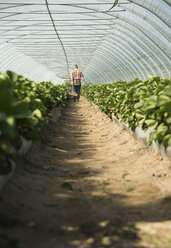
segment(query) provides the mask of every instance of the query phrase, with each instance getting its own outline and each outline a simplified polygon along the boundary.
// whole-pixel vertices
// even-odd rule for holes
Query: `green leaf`
[[[34,117],[35,115],[38,119],[42,120],[42,114],[40,110],[39,109],[35,109],[37,110],[34,110],[32,114],[33,114]]]
[[[135,116],[139,119],[145,118],[144,117],[144,115],[143,114],[135,113]]]
[[[0,73],[0,91],[2,92],[4,90],[8,90],[12,89],[13,85],[11,81],[10,80],[10,79],[7,74],[3,73]]]
[[[164,106],[166,111],[171,114],[171,102],[168,103]]]
[[[154,136],[154,140],[157,140],[161,143],[164,136],[167,132],[168,131],[168,127],[163,124],[165,123],[163,123],[158,126],[160,127],[158,127],[156,132]]]
[[[167,86],[164,91],[164,94],[171,97],[171,86]]]
[[[160,95],[159,97],[158,106],[161,106],[171,102],[171,98],[168,96],[164,95]]]
[[[67,182],[63,183],[62,183],[60,187],[66,190],[74,191],[73,190],[73,188],[71,184]]]
[[[146,122],[147,126],[151,126],[155,124],[156,122],[156,120],[148,119],[146,121],[145,119],[145,124]]]
[[[165,123],[160,124],[160,125],[157,130],[157,132],[159,132],[163,134],[163,135],[167,132],[168,128],[168,127],[163,124]]]
[[[28,125],[33,126],[33,127],[37,125],[38,123],[38,119],[36,117],[32,117],[30,115],[27,119],[28,123]]]
[[[153,75],[149,75],[147,76],[149,80],[153,80],[154,78],[154,76]]]
[[[156,130],[158,126],[158,125],[159,124],[157,120],[154,125],[152,127],[153,130]]]
[[[15,72],[11,71],[7,71],[7,75],[8,75],[12,83],[16,82],[18,78],[18,76]]]
[[[170,138],[171,140],[171,134],[167,134],[167,135],[163,137],[163,141],[162,141],[165,146],[168,145],[169,141]]]
[[[134,105],[135,110],[136,109],[138,109],[144,106],[144,102],[142,101],[139,102]]]
[[[6,120],[6,122],[7,122],[9,126],[13,127],[15,123],[15,118],[13,116],[9,116]]]
[[[25,118],[30,114],[29,109],[29,107],[27,103],[22,101],[20,102],[19,102],[8,111],[9,114],[15,116],[17,118]]]
[[[146,111],[155,109],[157,105],[157,102],[153,102],[149,101],[149,103],[148,101],[145,107],[145,109]]]
[[[168,141],[168,145],[171,146],[171,136],[170,139]]]
[[[151,145],[154,138],[155,132],[151,132],[153,133],[150,133],[149,137],[148,135],[146,142],[147,140],[147,145],[150,146]]]
[[[14,97],[12,95],[10,91],[6,90],[5,90],[1,92],[0,93],[0,111],[2,111],[6,113],[11,106],[12,104],[16,103],[16,101]]]
[[[139,121],[138,122],[138,123],[141,127],[144,123],[145,121],[145,118],[144,118]]]
[[[171,116],[167,118],[166,117],[166,122],[167,124],[171,124]]]

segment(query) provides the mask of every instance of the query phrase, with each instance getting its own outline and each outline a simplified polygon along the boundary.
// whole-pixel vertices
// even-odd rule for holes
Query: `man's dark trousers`
[[[75,102],[76,100],[79,101],[80,97],[80,95],[81,85],[73,85],[73,89],[72,90],[77,93],[77,96],[73,96],[75,97],[73,98]]]

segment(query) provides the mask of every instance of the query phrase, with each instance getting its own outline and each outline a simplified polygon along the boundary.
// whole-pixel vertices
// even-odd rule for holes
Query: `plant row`
[[[171,146],[171,79],[162,79],[158,77],[149,76],[147,81],[143,81],[136,79],[130,82],[118,82],[111,84],[100,84],[87,86],[83,87],[82,92],[85,97],[90,101],[95,103],[104,112],[109,116],[113,113],[117,118],[122,120],[122,122],[126,123],[133,131],[137,127],[144,129],[150,128],[151,132],[147,140],[147,144],[150,145],[153,140],[165,147]]]
[[[22,144],[22,140],[21,136],[28,140],[33,140],[38,138],[42,127],[48,120],[44,117],[50,116],[51,110],[55,107],[62,105],[64,108],[67,97],[67,91],[65,87],[61,85],[54,85],[50,82],[46,82],[36,83],[20,75],[18,75],[11,71],[7,71],[7,73],[0,73],[0,174],[7,173],[10,171],[10,159],[14,161],[17,156],[17,151],[21,148]]]

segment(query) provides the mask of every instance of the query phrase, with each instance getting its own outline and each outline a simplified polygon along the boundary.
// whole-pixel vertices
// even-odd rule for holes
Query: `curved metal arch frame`
[[[27,64],[31,64],[31,66],[27,68],[27,74],[28,72],[29,68],[34,68],[34,71],[32,70],[29,71],[33,76],[35,69],[35,68],[39,67],[40,75],[42,75],[42,71],[43,73],[46,69],[46,73],[53,73],[55,77],[55,75],[54,72],[50,71],[49,70],[45,65],[43,65],[36,61],[31,57],[31,58],[23,54],[19,53],[15,51],[15,48],[11,47],[12,50],[10,50],[10,57],[8,53],[8,55],[6,55],[6,61],[9,61],[8,65],[11,67],[13,66],[13,62],[15,62],[15,66],[17,71],[21,71],[21,73],[25,73],[25,70],[23,70],[24,67],[25,69]],[[39,75],[35,77],[39,79]],[[3,53],[1,53],[1,56],[3,56]],[[21,62],[24,61],[24,63]],[[12,51],[13,49],[13,53]],[[33,63],[34,61],[34,65]],[[21,59],[18,59],[19,58]]]
[[[138,62],[141,62],[142,65],[145,69],[147,73],[149,71],[147,70],[151,68],[150,63],[148,63],[144,60],[143,55],[140,50],[137,50],[137,47],[132,45],[130,41],[127,40],[127,44],[132,48],[132,55],[133,53],[136,54],[139,56],[140,54],[141,61]],[[123,40],[121,36],[119,35],[114,34],[116,35],[114,36],[115,38],[111,37],[107,37],[115,40],[116,40],[116,36],[120,40],[122,41]],[[129,49],[128,45],[127,48]],[[149,68],[147,67],[148,65],[149,67]],[[135,56],[136,59],[136,55]]]
[[[91,10],[95,10],[93,9],[87,8],[87,9]],[[81,6],[74,6],[78,8],[79,7]],[[86,7],[81,7],[84,8]],[[113,16],[113,15],[112,14],[112,16]]]
[[[161,59],[160,59],[159,55],[155,53],[151,47],[150,48],[148,43],[147,45],[145,41],[143,38],[143,35],[142,37],[138,36],[138,38],[142,41],[144,41],[143,44],[140,45],[139,43],[139,45],[143,48],[141,49],[145,49],[147,53],[147,50],[149,50],[148,53],[150,52],[150,54],[152,57],[151,56],[152,60],[154,56],[155,57],[156,61],[157,59],[160,64],[161,65],[162,65],[164,70],[164,67],[167,72],[167,70],[166,63],[165,65]],[[117,24],[125,29],[123,30],[126,30],[126,31],[122,31],[124,34],[125,32],[127,36],[131,36],[130,33],[126,33],[126,32],[128,30],[134,35],[134,39],[136,38],[137,40],[137,36],[135,31],[131,29],[125,27],[125,25],[123,25],[119,23]],[[156,63],[157,64],[158,66],[158,63]],[[115,29],[117,29],[116,27]]]
[[[102,63],[101,65],[101,60],[97,57],[95,57],[94,60],[99,62],[100,63],[95,63],[95,67],[94,65],[92,71],[93,69],[93,75],[95,70],[96,74],[97,72],[98,78],[100,75],[100,81],[101,79],[103,83],[106,83],[106,80],[105,80],[107,77],[109,81],[110,81],[110,77],[109,79],[108,76],[109,77],[105,71],[104,73],[105,77],[101,77],[103,76],[99,73],[99,69],[102,70],[103,70]],[[96,83],[99,83],[99,79],[95,80],[98,82]],[[106,62],[104,61],[102,62],[106,64]],[[92,72],[89,70],[87,70],[91,72],[88,73],[90,73]],[[97,66],[98,64],[98,68]]]
[[[26,74],[26,71],[22,69],[24,68],[25,70],[27,67],[27,74],[29,75],[30,72],[32,76],[32,78],[34,78],[34,74],[36,74],[36,79],[37,77],[37,73],[34,73],[32,69],[31,71],[30,68],[35,70],[35,69],[34,65],[29,61],[25,60],[25,61],[24,65],[21,65],[21,60],[18,60],[17,64],[16,62],[15,65],[15,69],[18,73],[19,70],[21,74],[24,73],[22,74]],[[16,60],[11,58],[11,56],[9,59],[11,63],[7,64],[9,65],[9,68],[14,66],[13,61],[14,60]],[[22,59],[23,55],[19,54],[17,54],[19,55],[15,58],[19,59],[21,57]],[[31,66],[28,66],[26,65],[30,65],[31,63]],[[39,70],[40,71],[44,71],[43,70]],[[37,72],[38,70],[36,69]]]
[[[136,3],[129,0],[128,0],[130,3],[131,1],[131,3],[146,9],[147,11],[148,9],[146,7]],[[133,12],[132,9],[130,13],[132,13],[130,14],[135,13],[136,15],[136,17],[137,15],[139,19],[139,14],[135,11]],[[159,32],[162,32],[160,30],[161,26],[159,29],[155,29]],[[149,12],[156,16],[154,12],[152,11]],[[124,8],[128,9],[130,7],[124,6]],[[159,20],[164,21],[159,17],[157,16]],[[148,21],[147,23],[153,27],[155,26],[151,25]],[[121,20],[121,17],[117,16],[119,20],[120,18]],[[143,19],[145,18],[140,18]],[[169,41],[169,38],[168,39]],[[161,48],[160,49],[161,51]]]
[[[91,78],[94,78],[95,81],[94,81],[96,84],[99,83],[99,77],[100,79],[104,84],[105,82],[105,81],[103,77],[101,77],[100,73],[99,75],[99,70],[96,70],[96,68],[93,68],[93,74],[94,75],[90,76],[90,72],[88,72],[86,73],[87,77],[86,75],[87,79],[89,76],[91,81]],[[95,76],[96,74],[97,76],[98,77]]]
[[[21,36],[24,37],[26,35]],[[92,10],[92,9],[88,8],[91,10]],[[82,8],[84,8],[83,6]],[[93,9],[93,10],[94,10],[95,9]],[[30,34],[29,33],[29,35],[30,35]]]
[[[157,46],[161,52],[162,49],[161,48]],[[135,29],[135,27],[132,23],[130,24],[134,26]],[[117,18],[120,19],[120,17]],[[148,35],[147,37],[149,38]],[[124,19],[123,21],[125,21]],[[152,43],[154,43],[153,41]],[[127,21],[127,23],[128,23],[128,22]],[[137,30],[137,27],[136,28]],[[144,35],[144,32],[143,33]],[[164,54],[165,56],[165,53]]]
[[[111,55],[112,57],[110,58],[114,57],[114,55],[112,52]],[[119,56],[120,55],[120,51],[118,55]],[[111,45],[110,43],[110,47],[111,49]],[[107,46],[107,50],[108,52],[108,48]],[[114,46],[113,43],[112,46]],[[118,58],[119,57],[116,58],[117,60]],[[116,54],[116,49],[115,52]],[[106,58],[105,55],[104,57]],[[103,48],[104,50],[104,47]],[[103,55],[104,55],[104,54],[103,53]],[[140,75],[139,74],[139,76],[140,76]],[[132,78],[133,78],[133,77],[132,76]]]
[[[120,20],[127,24],[128,24],[134,27],[134,29],[135,27],[137,31],[140,31],[139,27],[142,27],[140,26],[137,27],[137,25],[134,25],[135,21],[134,23],[132,22],[125,21],[125,19],[118,16],[117,20]],[[150,43],[155,43],[152,41],[151,40],[147,34],[146,33],[147,38],[151,41],[147,43],[149,44]],[[145,37],[144,34],[145,33],[141,30],[141,32],[143,35],[141,36]],[[155,46],[157,46],[160,51],[162,49],[157,45]],[[167,56],[166,53],[165,54],[164,52],[165,56]],[[117,25],[116,21],[115,22]]]
[[[32,75],[33,78],[37,78],[37,79],[39,82],[41,77],[43,81],[42,74],[42,72],[45,73],[45,71],[42,65],[39,65],[36,61],[33,61],[33,59],[26,56],[22,54],[16,52],[15,48],[14,47],[10,47],[9,52],[1,53],[1,59],[5,58],[5,60],[10,68],[14,67],[16,71],[22,73],[26,74],[26,70],[25,70],[27,67],[27,74],[30,75],[28,74]],[[48,72],[48,69],[46,73],[53,73],[55,77],[55,74],[52,72]],[[25,64],[21,63],[24,58]],[[3,44],[3,46],[6,46],[6,44]],[[3,68],[2,66],[2,70],[4,70]],[[15,66],[14,64],[15,61]],[[34,72],[33,70],[34,67]],[[34,62],[34,64],[32,63]],[[39,70],[38,68],[39,66]],[[9,69],[8,67],[7,69]]]
[[[94,68],[94,72],[93,75],[89,78],[91,78],[91,80],[88,81],[91,82],[92,82],[92,77],[93,78],[93,82],[96,84],[100,83],[101,81],[104,85],[106,83],[103,78],[102,79],[100,75],[99,77],[98,71],[95,69]],[[100,77],[100,82],[99,80]],[[97,75],[97,76],[96,77],[96,75]]]
[[[89,10],[96,10],[91,8],[80,7],[80,6],[73,6],[77,8],[84,8]],[[110,15],[110,14],[108,14],[108,12],[105,13],[105,14]],[[86,16],[90,14],[86,14]],[[113,15],[110,16],[114,17]],[[14,7],[13,7],[14,8]],[[90,13],[91,14],[91,13]],[[91,16],[91,15],[90,16]],[[30,35],[30,34],[29,34]],[[19,38],[20,38],[20,37]]]
[[[126,41],[120,40],[121,39],[117,40],[116,38],[112,37],[108,37],[108,38],[116,41],[118,43],[116,44],[112,44],[112,47],[116,47],[115,46],[119,48],[121,51],[118,52],[124,51],[124,52],[127,56],[128,58],[132,60],[132,63],[130,63],[129,65],[131,68],[131,65],[133,62],[134,67],[136,67],[139,72],[140,72],[135,62],[136,56],[134,55],[135,53],[133,50],[131,53],[127,51],[131,50],[130,49],[130,43],[129,46],[127,45]],[[109,40],[106,40],[107,44],[108,42],[110,47],[111,45],[111,44]],[[144,74],[143,70],[142,72],[142,76]],[[141,71],[142,69],[144,67],[141,67]],[[127,64],[127,61],[126,62]],[[141,63],[140,64],[141,66]]]
[[[161,74],[162,73],[163,73],[160,68],[159,66],[158,68],[158,63],[156,63],[156,60],[151,56],[149,55],[151,55],[145,46],[146,45],[142,45],[146,43],[141,44],[137,37],[136,36],[132,36],[130,33],[126,33],[124,29],[124,32],[123,29],[121,33],[124,34],[129,37],[133,39],[131,40],[133,40],[140,46],[138,47],[142,47],[140,48],[145,51],[145,52],[151,61],[153,66],[154,65],[155,66],[155,70],[153,71],[159,70]],[[115,28],[115,30],[121,31],[119,29]]]
[[[97,77],[96,79],[95,74],[91,77],[88,72],[87,75],[85,78],[86,82],[90,82],[90,84],[93,80],[94,84],[97,84]],[[89,78],[92,78],[90,81]]]
[[[171,27],[167,25],[169,24],[158,15],[153,11],[152,10],[147,8],[146,4],[142,5],[136,2],[135,1],[135,0],[134,1],[133,3],[132,0],[126,0],[129,2],[141,7],[149,11],[159,19],[170,28]],[[166,1],[164,0],[163,0],[164,2]]]
[[[113,58],[108,52],[108,59],[107,57],[108,61],[110,56],[110,61],[111,65],[109,64],[107,64],[105,63],[108,68],[108,71],[110,67],[110,72],[113,72],[114,74],[112,65],[115,65],[113,66],[118,69],[115,70],[120,72],[121,71],[119,66],[119,70],[118,67],[118,66],[113,59]],[[106,57],[102,50],[97,50],[96,54],[95,55],[92,59],[92,62],[90,62],[90,68],[92,63],[95,64],[94,62],[94,58],[98,58],[98,55],[102,55],[105,60],[103,60],[103,64],[105,62],[106,58]],[[104,69],[102,66],[101,70],[102,69],[104,75],[104,73],[103,69]],[[104,50],[104,45],[103,48]],[[94,65],[93,68],[94,70]],[[88,72],[88,69],[87,70]]]
[[[15,49],[16,48],[11,47],[8,54],[8,52],[5,53],[1,52],[1,57],[3,61],[3,57],[5,56],[7,62],[9,61],[8,65],[10,66],[14,65],[12,63],[14,59],[15,63],[15,66],[21,63],[22,62],[17,59],[20,57],[23,59],[24,55],[21,54],[16,52]]]
[[[138,4],[131,1],[131,3],[135,4],[142,7],[143,9],[143,6],[139,5]],[[118,17],[117,15],[118,19],[122,19],[119,15]],[[154,12],[150,11],[150,12],[154,14]],[[128,22],[124,20],[127,24]],[[132,22],[130,23],[134,26],[132,23]],[[150,25],[148,21],[147,23]],[[136,14],[137,16],[139,15],[137,14]],[[160,50],[162,50],[161,47]],[[135,10],[134,12],[136,13]],[[152,24],[151,26],[153,27]],[[149,38],[148,35],[147,37]],[[143,19],[142,17],[141,19]],[[126,8],[127,8],[127,7],[126,6]],[[131,13],[132,13],[132,12],[131,11]],[[128,20],[128,19],[127,18],[127,20]],[[134,21],[134,23],[135,23],[135,22]],[[141,27],[141,26],[140,25],[140,27]],[[158,29],[158,31],[159,31],[159,30]],[[165,55],[166,55],[166,54],[165,53]]]
[[[164,55],[166,54],[161,53],[161,49],[158,48],[158,46],[152,46],[152,44],[147,42],[147,40],[145,40],[143,35],[141,36],[139,36],[143,41],[149,48],[150,49],[159,57],[161,61],[164,61],[165,58],[165,62],[168,62],[164,64],[170,65],[168,64],[170,64],[170,60],[168,59],[169,58]],[[136,31],[131,31],[133,32],[137,34],[137,33],[141,32],[140,30],[131,25],[134,29],[135,28]],[[125,25],[128,24],[126,21]],[[130,29],[129,29],[130,31],[132,30]],[[122,21],[124,22],[123,19]],[[124,26],[123,24],[122,26]]]
[[[108,71],[104,71],[104,67],[103,66],[104,64],[108,66],[107,62],[105,61],[101,61],[101,59],[97,56],[96,56],[93,58],[95,66],[94,64],[93,68],[93,72],[94,70],[98,71],[98,73],[101,77],[102,80],[103,78],[103,82],[106,83],[106,78],[109,82],[111,80],[107,72]],[[103,77],[102,74],[100,72],[101,70],[103,73]],[[97,62],[98,60],[98,63]],[[97,66],[98,65],[98,68]]]
[[[126,54],[126,57],[125,55],[122,51],[118,51],[116,48],[116,47],[119,48],[119,46],[111,44],[113,45],[111,46],[110,44],[110,48],[113,47],[114,47],[114,52],[113,54],[113,49],[112,51],[111,49],[109,53],[109,48],[108,43],[106,45],[105,43],[101,51],[99,52],[104,51],[106,51],[104,52],[108,51],[108,56],[109,54],[110,53],[111,60],[115,63],[117,62],[115,61],[120,61],[119,67],[120,69],[123,63],[124,65],[125,63],[126,67],[122,67],[122,71],[124,72],[124,76],[126,74],[125,70],[126,68],[126,71],[128,66],[128,70],[127,72],[130,76],[131,78],[134,75],[136,75],[136,71],[132,64],[131,65],[130,56],[129,58]],[[140,74],[139,75],[140,77]]]
[[[24,35],[17,37],[17,39],[21,37],[24,37],[28,35],[31,35],[33,33],[29,33],[31,34]],[[86,9],[90,10],[94,10],[96,9],[88,8],[84,8]],[[75,8],[81,8],[79,7],[81,6],[75,6]],[[115,17],[113,15],[109,14],[107,15],[109,15],[113,17]],[[81,7],[82,8],[83,8],[85,7]],[[88,15],[87,13],[86,16]],[[133,3],[133,2],[132,1],[132,3]],[[136,13],[136,12],[135,11],[135,13]]]
[[[47,68],[43,65],[39,64],[36,60],[35,62],[32,57],[30,61],[30,58],[24,55],[25,57],[22,58],[26,61],[28,62],[25,63],[20,65],[20,67],[18,67],[18,71],[19,70],[24,72],[23,68],[25,68],[27,64],[31,64],[31,66],[29,67],[27,67],[27,73],[29,69],[30,68],[34,68],[35,71],[35,66],[39,66],[41,68],[39,70],[44,72],[44,69],[46,69],[46,73],[49,73]],[[30,73],[35,73],[32,71],[30,71]],[[34,65],[33,62],[33,60],[34,61]]]
[[[37,69],[37,66],[33,65],[33,61],[30,61],[30,58],[28,58],[24,55],[17,53],[16,54],[15,48],[10,48],[14,51],[12,52],[10,49],[10,56],[11,54],[10,58],[9,55],[7,61],[9,60],[11,62],[7,63],[10,65],[8,66],[12,66],[14,65],[13,62],[14,59],[15,63],[16,70],[22,72],[20,73],[25,73],[25,70],[22,69],[27,67],[27,74],[31,73],[33,78],[34,78],[34,74],[35,74],[36,79],[37,77],[38,79],[40,74],[41,75],[44,70],[41,68],[34,73],[33,71],[32,69],[34,68],[34,71],[36,67]],[[24,59],[25,63],[23,64],[21,64],[21,60]],[[35,62],[34,60],[35,64],[37,64],[36,60]],[[16,62],[16,57],[17,59],[18,62]],[[0,55],[3,57],[3,54]],[[5,57],[7,56],[5,55],[4,55]],[[41,66],[45,67],[42,65],[41,65]],[[100,76],[99,73],[98,76]],[[39,71],[39,74],[37,74],[38,73]],[[103,83],[105,83],[104,81]],[[101,79],[102,81],[102,78]]]
[[[119,66],[117,65],[115,60],[113,60],[113,53],[110,57],[110,62],[117,68]],[[104,57],[102,58],[105,58],[105,60],[103,60],[103,64],[106,59],[106,55],[105,57],[104,55],[104,52],[103,54],[101,50],[97,52],[102,56]],[[124,72],[119,69],[121,68],[120,65],[118,70],[118,71],[125,75],[124,77],[121,77],[125,79],[126,78],[128,78],[128,76],[126,76]],[[110,71],[113,75],[114,74],[113,70],[112,66]],[[110,77],[111,81],[113,81],[113,79],[114,78]],[[102,66],[101,70],[102,68],[102,72],[104,68]],[[120,54],[118,54],[117,60],[118,58]],[[95,64],[93,60],[92,62],[94,64]],[[132,78],[135,78],[133,76],[132,74]],[[108,67],[109,67],[108,63],[107,66]],[[98,58],[98,56],[95,57]],[[107,58],[108,59],[109,61],[109,58]],[[94,70],[94,67],[93,68]],[[119,81],[119,78],[118,79]]]
[[[144,37],[147,37],[149,41],[157,47],[158,47],[161,52],[169,59],[170,59],[170,56],[169,58],[167,54],[164,50],[163,52],[163,49],[154,41],[158,39],[157,38],[156,36],[155,39],[150,38],[148,34],[147,33],[148,30],[144,30],[146,31],[145,33],[143,29],[142,31],[142,26],[137,24],[137,23],[130,21],[131,20],[127,18],[125,21],[125,18],[118,17],[118,19],[120,19],[127,23],[131,24],[133,26],[142,33],[144,34]]]
[[[114,53],[112,52],[113,50],[111,51],[110,52],[110,56],[113,57],[114,62],[118,61],[119,56],[121,59],[122,64],[121,62],[122,65],[123,63],[123,62],[127,65],[128,63],[128,68],[131,68],[128,70],[131,77],[134,75],[138,74],[139,77],[141,77],[144,75],[142,74],[141,76],[141,71],[138,69],[136,64],[132,65],[131,60],[134,64],[134,62],[133,58],[127,55],[127,53],[124,53],[122,51],[118,51],[116,48],[116,47],[120,49],[120,46],[116,44],[112,44],[112,45],[107,43],[105,44],[104,45],[102,49],[109,52],[109,48],[114,48]],[[125,71],[125,67],[124,66],[123,71]],[[135,68],[137,68],[137,72],[136,70]],[[117,55],[117,57],[114,56]],[[134,71],[134,74],[131,74],[133,73]],[[131,71],[132,73],[130,74]],[[126,54],[126,56],[124,55]]]
[[[8,65],[9,68],[13,67],[15,62],[15,66],[17,70],[17,66],[20,62],[21,64],[21,60],[19,60],[20,56],[21,58],[24,57],[20,54],[16,54],[14,58],[13,56],[8,56],[5,60],[5,61]],[[3,69],[6,68],[6,66],[2,67],[1,66],[1,70],[5,70]],[[2,61],[4,56],[2,53],[1,55]],[[15,61],[18,60],[17,62]]]
[[[82,6],[78,6],[76,5],[72,7],[77,8],[78,8],[90,10],[93,11],[91,10],[95,11],[96,9],[84,7]],[[92,17],[92,15],[90,14],[97,14],[95,13],[91,13],[92,12],[85,14],[83,12],[83,15]],[[12,7],[10,8],[15,8],[19,6],[15,6],[16,7]],[[107,11],[106,13],[103,13],[109,15]],[[20,15],[18,14],[14,14],[14,16],[16,15]],[[22,6],[26,6],[24,5],[22,5]],[[20,6],[21,8],[21,4]],[[97,13],[98,14],[98,11]],[[22,14],[21,13],[21,15],[22,15]],[[26,20],[26,19],[25,18],[25,20]],[[96,21],[96,20],[95,19],[95,21]],[[98,23],[98,22],[97,21],[97,23]],[[33,25],[34,25],[34,24],[33,23]]]
[[[169,3],[169,0],[163,0],[164,2],[170,6],[171,6],[171,3]]]
[[[118,73],[120,76],[120,71],[124,76],[121,75],[120,78],[117,79],[120,80],[122,79],[123,80],[129,79],[128,78],[128,76],[125,71],[124,73],[122,69],[121,71],[121,67],[117,65],[116,60],[117,62],[119,55],[120,57],[120,52],[119,54],[117,53],[118,55],[115,61],[114,58],[115,57],[113,53],[110,57],[112,61],[112,63],[113,63],[115,67],[119,67]],[[110,73],[111,71],[111,76],[110,77],[113,82],[113,80],[112,75],[114,74],[113,69],[112,71],[112,67],[110,71],[108,72]],[[106,55],[105,57],[103,52],[101,55],[102,56],[103,54],[103,57],[106,61]],[[131,74],[131,76],[129,78],[132,78],[133,79],[135,74]],[[92,63],[94,64],[94,60]],[[100,52],[102,52],[101,50]],[[104,69],[103,67],[102,69]],[[104,63],[104,60],[103,61]],[[107,65],[108,67],[108,64]]]
[[[96,67],[93,67],[93,74],[91,77],[90,74],[92,73],[88,70],[86,74],[88,79],[90,76],[90,79],[93,77],[94,78],[94,74],[98,74],[96,75],[99,77],[95,78],[95,81],[93,82],[99,83],[99,79],[97,79],[97,78],[101,78],[100,79],[103,83],[106,83],[105,79],[103,78],[99,72],[99,68],[101,68],[102,70],[101,64],[98,68],[97,70]]]
[[[102,51],[103,50],[99,51],[98,51],[96,56],[93,58],[98,59],[101,61],[101,57],[103,59],[103,63],[105,63],[106,65],[106,61],[109,61],[111,65],[110,67],[108,63],[107,62],[107,68],[110,68],[110,70],[107,70],[107,75],[109,76],[111,82],[112,81],[111,72],[115,77],[119,77],[117,76],[115,76],[115,74],[113,70],[114,67],[117,74],[118,71],[118,75],[120,73],[125,77],[126,77],[126,73],[120,69],[122,67],[118,66],[118,64],[114,61],[116,60],[113,60],[112,56],[109,56],[109,53],[107,58]],[[106,72],[104,69],[104,67],[101,68],[103,68],[102,73]]]
[[[132,26],[138,30],[138,28],[134,26],[136,25],[132,24],[131,24],[126,21],[128,20],[124,20],[124,22],[130,25],[134,25]],[[147,42],[147,44],[145,43],[147,45],[148,44],[151,43],[152,47],[154,45],[154,41],[150,41],[152,42]],[[164,58],[165,57],[166,59],[166,56],[169,60],[169,56],[168,58],[167,56],[164,52],[163,56],[160,57]],[[159,49],[160,50],[160,54],[161,54],[161,50],[163,52],[161,48],[159,45],[157,51]],[[135,51],[139,53],[141,51],[139,50]],[[119,17],[118,15],[118,19],[121,19],[120,15]],[[146,7],[142,6],[140,7],[144,8]],[[149,41],[146,37],[146,42],[148,40]],[[134,4],[137,4],[133,2],[131,2]],[[146,68],[146,63],[144,64],[145,66]],[[149,25],[153,26],[150,24],[149,24]],[[138,49],[137,46],[136,49]],[[152,13],[154,14],[153,11]],[[112,16],[114,17],[113,14]],[[144,37],[143,34],[142,36]],[[143,33],[144,35],[144,32]],[[157,62],[156,63],[157,65]]]

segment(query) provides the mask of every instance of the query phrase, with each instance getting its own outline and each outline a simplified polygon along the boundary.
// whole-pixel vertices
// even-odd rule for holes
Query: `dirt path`
[[[139,142],[134,140],[129,134],[82,98],[79,103],[69,102],[68,107],[64,109],[62,115],[57,124],[51,123],[43,129],[41,141],[35,142],[27,157],[25,163],[17,169],[16,175],[8,185],[3,193],[0,204],[0,248],[101,248],[105,247],[118,248],[171,248],[171,169],[171,162],[148,150]]]

